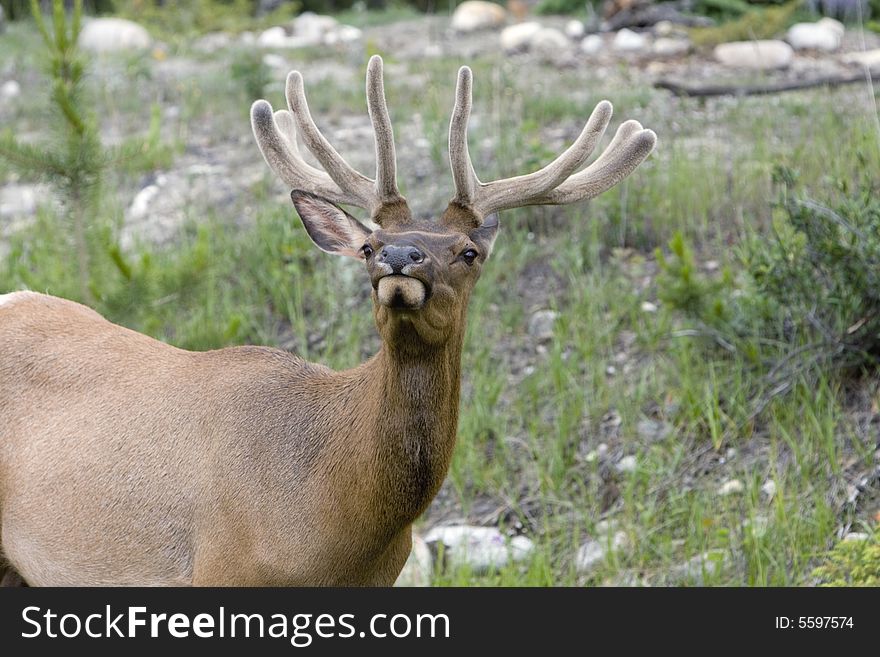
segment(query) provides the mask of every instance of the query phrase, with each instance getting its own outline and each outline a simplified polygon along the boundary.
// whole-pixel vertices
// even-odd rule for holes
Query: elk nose
[[[424,259],[424,255],[416,248],[412,246],[385,246],[382,250],[379,257],[379,261],[389,265],[395,274],[399,274],[406,265],[421,263]]]

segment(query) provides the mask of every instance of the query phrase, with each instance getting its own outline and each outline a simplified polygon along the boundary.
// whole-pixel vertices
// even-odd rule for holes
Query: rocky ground
[[[495,74],[519,77],[519,87],[583,102],[582,113],[548,125],[541,134],[549,152],[560,152],[576,134],[595,101],[595,90],[642,89],[646,100],[635,104],[644,123],[653,127],[652,117],[663,117],[661,124],[688,120],[675,96],[653,88],[660,79],[678,81],[692,86],[762,84],[871,72],[880,76],[880,36],[824,21],[789,32],[787,41],[729,44],[714,50],[696,49],[682,28],[666,20],[639,30],[620,29],[588,34],[588,25],[562,18],[542,17],[517,20],[501,11],[474,6],[472,16],[429,16],[390,24],[358,28],[315,15],[257,34],[206,34],[182,49],[173,49],[133,27],[112,26],[104,36],[95,24],[86,31],[87,49],[105,54],[93,59],[93,75],[112,91],[115,78],[125,74],[111,53],[138,47],[149,63],[151,87],[172,100],[163,103],[163,129],[172,134],[185,134],[184,147],[167,168],[135,180],[118,180],[123,248],[141,241],[162,244],[172,241],[184,222],[227,212],[231,206],[244,223],[253,212],[246,200],[261,183],[282,203],[288,191],[269,179],[242,112],[225,112],[222,123],[193,121],[185,116],[186,106],[173,92],[193,79],[222,73],[230,52],[259,49],[274,80],[267,91],[279,98],[281,80],[292,67],[304,71],[307,92],[323,87],[360,90],[366,52],[380,52],[386,57],[386,76],[416,95],[433,89],[451,110],[454,79],[437,79],[430,62],[490,61]],[[463,560],[476,572],[527,556],[534,546],[510,517],[504,500],[481,498],[463,514],[449,488],[444,488],[425,518],[411,562],[401,579],[412,584],[428,583],[433,561],[441,551],[449,561]],[[424,110],[400,117],[392,103],[400,168],[418,213],[428,214],[442,206],[450,192],[443,159],[432,156],[445,135],[434,127]],[[511,371],[526,374],[541,357],[541,346],[552,334],[556,316],[542,301],[565,284],[551,268],[528,272],[528,286],[523,291],[528,317],[528,346],[502,345],[518,363]],[[358,168],[369,173],[373,157],[370,123],[366,113],[342,103],[328,117],[317,117],[335,146]],[[40,87],[38,71],[13,60],[0,64],[0,122],[16,121],[24,138],[39,136],[42,127],[27,121],[26,102]],[[0,183],[0,255],[7,236],[29,225],[47,194],[47,186],[10,177]],[[610,521],[600,525],[575,556],[575,569],[586,576],[614,552],[625,553],[632,548],[629,536]],[[625,454],[614,441],[619,420],[612,412],[600,423],[607,438],[580,456],[607,469],[609,483],[638,467],[634,456]],[[721,469],[727,461],[749,458],[748,447],[717,454],[708,450],[694,455],[694,470],[718,468],[717,496],[741,496],[744,484]],[[723,553],[705,552],[679,564],[667,580],[698,582],[727,558]],[[608,364],[608,377],[638,367],[636,348],[623,337],[617,360]],[[664,439],[672,428],[660,417],[643,419],[636,430],[645,444]],[[107,143],[117,142],[134,128],[122,112],[103,125]],[[498,144],[490,138],[473,145],[477,157],[489,162]],[[703,143],[725,144],[723,125],[701,137]],[[769,478],[760,488],[767,504],[775,494],[775,482]],[[748,532],[763,532],[767,515],[750,520]],[[556,79],[584,81],[563,93],[555,86]],[[498,111],[521,111],[521,106],[507,110],[503,96],[495,104]],[[652,271],[641,271],[643,287],[651,286]],[[724,99],[702,112],[722,111]],[[645,301],[643,313],[656,313],[656,306]],[[509,536],[487,525],[510,526]],[[528,510],[527,490],[518,505]],[[474,123],[492,118],[474,116]]]

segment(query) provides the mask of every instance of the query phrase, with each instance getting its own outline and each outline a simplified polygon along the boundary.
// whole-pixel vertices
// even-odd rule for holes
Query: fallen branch
[[[805,80],[801,80],[762,85],[728,86],[720,85],[698,86],[692,86],[665,79],[658,80],[654,84],[655,88],[666,89],[679,96],[698,97],[704,97],[728,95],[740,96],[753,95],[761,95],[826,86],[836,86],[861,82],[866,82],[870,79],[863,73],[856,74],[826,76]]]

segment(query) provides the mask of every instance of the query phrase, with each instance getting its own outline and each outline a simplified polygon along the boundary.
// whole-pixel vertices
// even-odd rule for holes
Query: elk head
[[[325,139],[310,116],[300,72],[290,72],[286,87],[288,110],[273,111],[269,103],[260,99],[251,108],[252,128],[265,159],[276,174],[292,188],[292,200],[312,241],[323,251],[364,260],[373,288],[374,315],[384,341],[398,344],[412,337],[421,347],[445,344],[457,329],[461,329],[470,293],[491,250],[499,227],[498,211],[522,206],[571,203],[597,196],[628,176],[653,149],[657,136],[634,120],[623,123],[602,156],[580,171],[604,134],[613,110],[608,100],[598,104],[576,141],[563,154],[535,173],[484,183],[476,177],[468,152],[467,129],[472,103],[472,73],[468,67],[460,68],[449,134],[449,150],[455,193],[446,210],[434,220],[415,220],[397,186],[395,150],[391,125],[385,101],[381,58],[373,55],[367,68],[366,85],[368,108],[374,131],[377,167],[374,180],[354,170]],[[366,209],[376,229],[371,229],[339,206],[348,205]],[[307,164],[297,149],[297,134],[325,170]]]

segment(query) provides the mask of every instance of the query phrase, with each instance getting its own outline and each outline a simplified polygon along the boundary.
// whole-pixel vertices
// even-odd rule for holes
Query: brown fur
[[[460,383],[460,362],[468,299],[498,232],[497,210],[541,203],[569,203],[593,197],[625,178],[653,149],[657,136],[634,121],[624,123],[603,155],[578,174],[611,118],[611,104],[601,102],[573,146],[539,172],[484,184],[476,178],[467,149],[467,122],[471,107],[471,71],[460,69],[448,147],[457,193],[438,222],[415,221],[397,187],[393,136],[384,97],[381,58],[373,56],[367,70],[368,107],[376,139],[377,175],[374,181],[353,170],[321,135],[308,112],[301,74],[292,71],[287,81],[288,110],[275,111],[263,100],[251,106],[252,128],[267,162],[293,189],[291,197],[313,242],[325,252],[363,259],[373,290],[374,317],[383,344],[378,354],[353,370],[335,372],[273,348],[242,347],[199,353],[184,351],[113,324],[80,304],[34,293],[0,296],[0,557],[2,582],[41,585],[389,585],[396,579],[410,550],[410,526],[438,491],[448,469],[456,438]],[[333,202],[365,208],[380,228],[373,232]],[[308,166],[296,150],[295,131],[327,172]],[[412,278],[402,295],[379,281],[391,275]]]
[[[9,563],[33,585],[294,585],[393,584],[410,550],[410,526],[438,491],[449,466],[456,436],[465,309],[481,264],[466,265],[457,255],[466,247],[478,247],[487,257],[492,241],[435,226],[432,232],[379,230],[368,237],[378,247],[393,242],[418,244],[427,258],[412,275],[426,282],[432,293],[422,309],[389,309],[374,298],[376,322],[384,344],[376,356],[352,370],[336,372],[272,348],[242,347],[199,353],[180,350],[109,322],[85,306],[32,292],[12,295],[0,309],[0,538]],[[331,225],[340,210],[325,201],[322,211],[310,208],[312,224]],[[379,281],[378,263],[367,263],[368,272]],[[340,253],[359,248],[354,243],[340,245]]]

